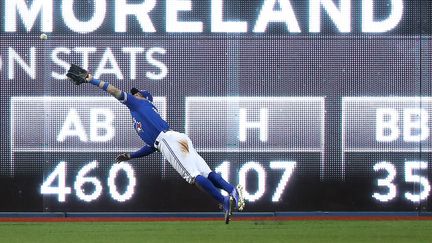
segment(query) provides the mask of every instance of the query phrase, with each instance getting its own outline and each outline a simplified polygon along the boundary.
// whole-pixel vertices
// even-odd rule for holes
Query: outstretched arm
[[[148,145],[144,145],[142,148],[135,152],[131,153],[125,153],[118,155],[116,159],[116,163],[120,163],[120,162],[129,160],[134,158],[138,158],[149,155],[156,151],[157,150],[153,147]]]
[[[118,100],[123,99],[124,94],[123,91],[112,85],[107,82],[93,78],[93,76],[89,73],[87,77],[86,78],[87,82],[88,82],[102,89],[113,96],[118,99]]]
[[[122,100],[124,97],[124,92],[112,85],[107,82],[96,79],[94,79],[92,75],[86,70],[74,64],[71,64],[71,66],[68,71],[66,75],[71,81],[77,85],[79,85],[83,83],[90,83],[102,89],[113,96],[119,100]]]

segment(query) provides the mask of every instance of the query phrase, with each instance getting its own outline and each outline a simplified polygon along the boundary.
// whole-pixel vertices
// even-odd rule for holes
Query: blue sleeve
[[[138,106],[137,98],[131,94],[124,92],[123,93],[122,98],[118,100],[122,103],[128,107],[128,108],[133,109]]]
[[[153,147],[148,145],[146,145],[137,151],[130,154],[130,158],[133,159],[133,158],[137,158],[149,155],[156,151],[157,150]]]

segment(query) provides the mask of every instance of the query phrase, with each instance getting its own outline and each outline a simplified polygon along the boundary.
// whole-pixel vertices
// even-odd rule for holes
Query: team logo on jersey
[[[136,126],[136,130],[139,132],[143,131],[142,130],[142,126],[141,122],[138,122]]]
[[[141,122],[136,121],[134,117],[133,119],[134,123],[134,126],[136,130],[138,133],[143,131]]]

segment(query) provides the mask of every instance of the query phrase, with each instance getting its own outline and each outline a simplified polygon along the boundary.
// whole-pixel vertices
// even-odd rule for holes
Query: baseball
[[[43,40],[47,40],[48,38],[48,36],[44,33],[43,32],[40,36],[40,39]]]

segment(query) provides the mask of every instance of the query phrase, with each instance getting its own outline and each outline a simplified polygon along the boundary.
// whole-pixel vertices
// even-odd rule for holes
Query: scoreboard
[[[0,0],[1,21],[0,36],[0,195],[0,211],[79,211],[94,212],[119,211],[198,212],[219,210],[213,199],[184,181],[159,153],[115,165],[115,158],[119,153],[137,151],[143,144],[135,132],[128,109],[114,98],[92,85],[74,85],[64,77],[71,63],[85,67],[96,77],[126,91],[133,87],[149,90],[155,98],[154,104],[173,129],[188,134],[197,150],[213,170],[230,182],[244,185],[247,212],[274,211],[431,211],[432,100],[431,63],[431,2],[418,0],[231,0],[163,0],[105,1]],[[48,34],[48,40],[39,40],[40,33]]]
[[[372,184],[368,193],[373,196],[369,199],[377,203],[384,203],[388,205],[405,204],[414,204],[425,208],[431,191],[429,174],[430,167],[428,159],[431,151],[431,140],[430,136],[431,120],[431,97],[345,97],[342,101],[342,124],[343,130],[342,151],[343,155],[342,162],[345,178],[355,180],[365,177],[369,177]]]

